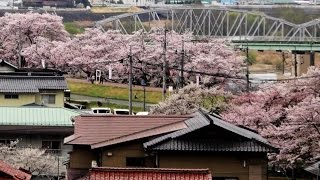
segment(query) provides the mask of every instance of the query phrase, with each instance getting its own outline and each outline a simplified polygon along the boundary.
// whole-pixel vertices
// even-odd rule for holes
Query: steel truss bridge
[[[262,13],[243,10],[237,10],[221,8],[192,8],[184,7],[186,8],[164,9],[155,9],[134,13],[128,13],[112,17],[96,22],[96,26],[106,30],[110,29],[119,30],[123,33],[127,34],[135,31],[142,30],[146,32],[150,31],[152,27],[160,28],[164,28],[175,31],[178,33],[191,32],[196,36],[209,36],[228,39],[243,44],[251,42],[271,42],[276,43],[285,42],[291,44],[295,42],[299,44],[299,42],[311,43],[316,44],[312,47],[316,47],[318,42],[320,42],[320,19],[316,19],[302,24],[295,24],[282,19],[272,17]]]

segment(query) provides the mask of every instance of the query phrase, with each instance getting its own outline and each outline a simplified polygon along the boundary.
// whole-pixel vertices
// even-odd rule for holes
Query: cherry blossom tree
[[[216,110],[218,108],[222,109],[225,108],[226,103],[226,98],[230,97],[231,94],[227,92],[222,89],[218,89],[217,87],[211,88],[206,88],[202,86],[198,86],[195,84],[190,84],[183,88],[178,90],[178,92],[171,95],[163,102],[161,102],[155,106],[151,107],[150,113],[153,114],[179,115],[191,114],[197,111],[201,107],[208,106],[206,107],[212,110]]]
[[[281,82],[270,85],[264,85],[257,91],[244,94],[234,98],[229,104],[227,109],[222,115],[225,120],[249,127],[258,131],[263,136],[269,140],[272,144],[280,148],[280,154],[270,157],[274,162],[285,167],[294,167],[307,164],[312,163],[320,159],[320,143],[319,145],[320,133],[319,129],[320,121],[320,108],[319,89],[320,69],[315,67],[311,67],[307,74],[298,79],[285,82]]]
[[[68,40],[68,34],[65,30],[62,21],[62,17],[56,16],[58,15],[42,14],[29,12],[25,14],[14,13],[16,14],[7,13],[2,17],[0,17],[0,32],[1,30],[0,39],[0,57],[7,60],[14,64],[18,64],[17,60],[19,55],[18,55],[20,50],[22,51],[32,45],[36,44],[39,37],[45,38],[49,41],[61,41],[63,42]],[[28,59],[28,63],[35,64],[41,64],[41,60],[37,59]],[[43,53],[46,51],[38,51]]]
[[[128,69],[128,56],[130,52],[133,58],[134,76],[136,80],[143,79],[151,85],[158,86],[161,84],[162,69],[164,58],[163,46],[164,44],[164,32],[160,29],[155,29],[150,33],[146,33],[139,31],[131,35],[124,35],[117,31],[111,31],[103,32],[98,29],[87,29],[85,33],[73,37],[70,41],[64,42],[51,41],[44,39],[39,39],[40,42],[24,50],[24,55],[28,61],[34,62],[38,59],[45,59],[50,66],[55,68],[70,69],[80,69],[88,74],[96,69],[100,69],[106,74],[110,67],[113,69],[114,78],[119,82],[126,82]],[[166,43],[167,47],[166,53],[166,58],[168,62],[167,73],[168,77],[168,83],[176,83],[182,58],[184,56],[184,67],[187,71],[185,79],[195,79],[196,73],[190,73],[192,71],[202,71],[208,73],[215,74],[219,77],[214,78],[210,78],[204,75],[203,80],[209,84],[220,83],[225,82],[224,77],[233,77],[240,76],[241,72],[241,65],[243,62],[243,57],[230,46],[228,46],[224,40],[206,39],[205,42],[199,42],[193,41],[193,36],[189,33],[181,35],[174,32],[169,32]]]
[[[54,155],[46,153],[46,149],[32,148],[34,147],[19,148],[17,147],[18,141],[14,141],[10,143],[12,144],[6,145],[0,145],[0,159],[1,159],[6,162],[17,168],[21,168],[25,169],[29,171],[34,175],[43,175],[48,176],[57,175],[57,166],[58,166],[56,158]],[[62,166],[62,164],[59,165]]]

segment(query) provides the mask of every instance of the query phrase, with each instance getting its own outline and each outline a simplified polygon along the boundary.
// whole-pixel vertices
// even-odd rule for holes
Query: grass
[[[77,34],[83,33],[85,30],[83,27],[81,27],[75,23],[73,22],[67,22],[69,23],[64,23],[65,30],[69,33],[74,35]]]
[[[81,82],[67,81],[68,82],[68,86],[72,93],[82,95],[97,97],[108,98],[123,100],[128,100],[128,88],[115,87],[96,84],[82,83]],[[151,103],[155,103],[155,104],[161,101],[161,96],[162,96],[161,92],[153,91],[146,91],[146,102]],[[133,101],[142,102],[143,102],[143,90],[133,90],[133,97]],[[138,98],[134,98],[135,96]]]

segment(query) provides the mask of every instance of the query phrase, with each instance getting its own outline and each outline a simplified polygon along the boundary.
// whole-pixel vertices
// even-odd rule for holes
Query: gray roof
[[[152,146],[152,150],[156,150],[177,151],[181,150],[186,151],[193,151],[224,152],[265,152],[269,153],[270,152],[274,152],[275,150],[274,148],[270,146],[266,146],[266,145],[257,141],[245,141],[229,142],[216,141],[208,139],[207,140],[199,139],[172,139],[172,140],[161,143],[160,144],[153,147]]]
[[[320,176],[320,161],[318,162],[317,162],[311,165],[304,169],[307,171],[315,175]]]
[[[40,89],[41,90],[63,90],[67,89],[67,84],[64,77],[62,76],[0,76],[0,93],[38,93]]]
[[[143,144],[145,148],[147,148],[156,144],[164,141],[168,139],[172,139],[183,135],[201,128],[206,126],[210,124],[210,121],[208,120],[203,116],[202,116],[200,112],[196,112],[194,115],[194,117],[186,120],[185,122],[188,127],[188,128],[173,132],[168,134],[154,139]]]
[[[269,144],[267,140],[263,138],[258,134],[249,130],[242,128],[222,120],[221,117],[215,114],[209,115],[201,110],[195,113],[193,118],[186,120],[185,122],[189,128],[182,129],[154,139],[143,144],[146,149],[161,150],[180,150],[215,151],[240,151],[263,152],[273,152],[278,151]],[[186,134],[210,125],[214,125],[244,137],[245,141],[229,142],[219,142],[208,139],[209,140],[196,140],[183,138],[179,138]]]

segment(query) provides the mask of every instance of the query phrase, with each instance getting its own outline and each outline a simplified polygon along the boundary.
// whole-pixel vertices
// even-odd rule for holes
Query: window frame
[[[19,99],[19,95],[17,94],[4,94],[4,99]]]
[[[41,101],[45,104],[56,104],[56,94],[54,93],[41,93]],[[50,96],[53,96],[54,97],[53,102],[54,103],[50,102]],[[45,101],[44,96],[48,96],[48,102],[46,102],[46,99]]]
[[[126,167],[146,167],[146,158],[144,157],[126,157]],[[142,162],[137,162],[140,161]],[[139,164],[141,165],[138,165]]]
[[[59,140],[43,140],[42,139],[41,144],[42,149],[55,150],[61,150],[62,146],[61,141]],[[53,142],[58,142],[59,144],[59,148],[57,149],[58,148],[53,148]],[[49,149],[47,145],[47,147],[44,147],[44,142],[49,142]]]

